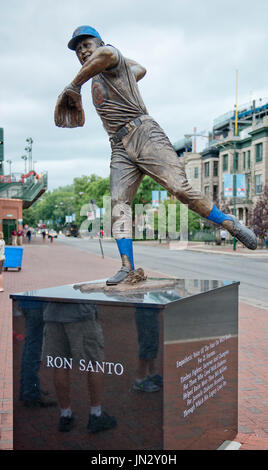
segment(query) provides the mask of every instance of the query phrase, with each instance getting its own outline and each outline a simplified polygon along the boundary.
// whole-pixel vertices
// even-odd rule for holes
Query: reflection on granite
[[[187,280],[167,278],[150,278],[140,285],[107,289],[104,280],[57,287],[13,294],[13,328],[14,334],[13,353],[14,415],[14,450],[145,450],[216,449],[224,440],[232,440],[237,433],[238,325],[238,282],[210,280]],[[92,432],[91,407],[100,406],[110,417],[108,428]],[[68,432],[60,429],[60,411],[70,408],[76,418]],[[37,396],[52,406],[28,405]],[[44,397],[41,390],[47,391]]]
[[[36,300],[68,302],[89,302],[112,303],[116,302],[137,304],[142,303],[153,306],[158,305],[166,305],[174,301],[197,295],[229,285],[234,283],[230,281],[189,279],[159,278],[148,278],[148,280],[131,286],[126,285],[123,290],[121,285],[115,286],[106,286],[105,279],[86,283],[60,286],[43,289],[12,294],[10,298],[30,298]]]

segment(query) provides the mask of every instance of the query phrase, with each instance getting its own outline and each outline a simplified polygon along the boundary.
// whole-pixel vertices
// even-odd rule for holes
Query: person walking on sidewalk
[[[92,27],[86,25],[76,28],[68,45],[69,49],[75,51],[82,67],[71,83],[67,85],[58,98],[55,109],[55,123],[59,128],[84,126],[85,118],[81,97],[81,87],[91,78],[93,103],[109,136],[112,152],[110,180],[112,213],[112,233],[117,243],[123,265],[117,274],[106,281],[108,285],[115,285],[123,281],[134,268],[132,232],[131,204],[144,175],[148,175],[164,187],[179,200],[201,216],[223,227],[250,249],[256,249],[257,244],[255,234],[247,228],[241,225],[237,219],[222,212],[199,192],[192,188],[187,179],[183,165],[168,138],[155,120],[149,115],[138,89],[137,82],[143,78],[147,70],[135,61],[125,58],[118,49],[111,45],[105,45],[99,33]]]
[[[12,245],[15,246],[17,245],[17,231],[15,228],[13,231],[12,229],[11,235],[12,241]]]
[[[0,292],[2,292],[4,291],[3,284],[3,273],[2,275],[3,266],[5,259],[5,243],[2,230],[1,232],[0,230]]]
[[[24,231],[21,229],[20,228],[17,232],[17,243],[19,246],[23,245],[23,241]]]

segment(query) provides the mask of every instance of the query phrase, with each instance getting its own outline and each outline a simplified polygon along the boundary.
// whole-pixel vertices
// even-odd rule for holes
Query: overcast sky
[[[33,137],[33,156],[37,173],[47,169],[49,176],[49,190],[73,183],[73,178],[94,173],[103,177],[109,176],[110,148],[107,135],[91,102],[90,81],[84,85],[82,91],[86,122],[82,129],[61,129],[54,125],[54,109],[57,97],[65,86],[70,83],[79,70],[80,66],[75,54],[66,47],[75,27],[88,24],[96,28],[105,42],[116,46],[125,56],[136,60],[146,67],[148,73],[138,85],[149,112],[159,123],[173,143],[197,127],[197,131],[209,131],[216,117],[234,108],[236,70],[238,70],[238,105],[254,99],[268,97],[268,67],[267,54],[268,32],[267,24],[268,12],[268,0],[164,0],[101,0],[10,0],[6,2],[1,0],[0,52],[0,127],[4,127],[5,139],[5,160],[12,160],[12,172],[24,171],[24,163],[20,156],[25,155],[26,137]],[[5,169],[8,174],[9,168],[6,162]]]

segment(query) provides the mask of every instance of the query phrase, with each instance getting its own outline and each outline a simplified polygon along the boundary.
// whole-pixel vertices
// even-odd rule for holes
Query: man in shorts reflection
[[[104,361],[104,342],[102,329],[98,320],[97,309],[94,304],[76,303],[55,303],[51,302],[44,308],[44,319],[45,323],[44,332],[44,338],[43,359],[49,367],[52,365],[55,358],[64,358],[67,364],[74,362],[76,368],[81,359],[94,363]],[[103,411],[101,403],[103,387],[103,374],[99,372],[95,372],[87,371],[87,381],[90,400],[90,410],[87,428],[88,432],[93,433],[116,427],[116,419]],[[71,406],[70,388],[71,384],[70,371],[70,367],[54,367],[54,383],[57,397],[60,408],[59,431],[64,432],[70,431],[74,424],[74,416]]]

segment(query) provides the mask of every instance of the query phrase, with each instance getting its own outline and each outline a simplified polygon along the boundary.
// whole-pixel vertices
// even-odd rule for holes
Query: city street
[[[253,254],[249,254],[247,250],[242,250],[242,254],[237,253],[223,254],[225,247],[219,247],[219,253],[215,253],[217,247],[211,246],[190,245],[187,251],[171,251],[165,245],[152,242],[138,242],[134,245],[136,266],[142,266],[148,276],[169,275],[183,278],[222,279],[237,280],[241,282],[239,309],[239,380],[238,399],[239,403],[238,432],[235,441],[241,444],[240,450],[256,450],[268,449],[268,402],[267,398],[268,368],[267,327],[268,301],[267,297],[268,261],[266,250],[258,250]],[[13,446],[12,377],[12,305],[9,294],[99,279],[111,276],[119,269],[121,263],[115,241],[101,241],[105,258],[102,258],[99,240],[59,237],[51,243],[47,239],[43,242],[41,236],[33,237],[31,244],[25,241],[22,267],[21,271],[10,270],[4,273],[4,291],[1,298],[0,335],[0,450],[10,450]],[[214,251],[209,253],[194,251],[202,249]]]
[[[268,306],[268,250],[259,250],[246,256],[232,253],[228,254],[218,254],[209,252],[189,251],[192,249],[176,251],[168,249],[166,245],[152,242],[136,242],[134,245],[134,259],[136,267],[140,267],[159,272],[163,274],[180,278],[214,279],[223,280],[231,280],[240,281],[240,300],[256,305],[263,306]],[[68,238],[62,236],[60,239],[61,243],[67,244],[77,249],[96,254],[101,256],[101,247],[98,239]],[[117,247],[115,242],[111,240],[101,240],[104,256],[110,258],[119,259]]]

